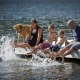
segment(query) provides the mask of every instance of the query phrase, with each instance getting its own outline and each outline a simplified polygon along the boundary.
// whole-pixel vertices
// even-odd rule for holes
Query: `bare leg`
[[[51,55],[50,53],[50,58],[53,59],[53,57],[55,61],[56,59],[55,55],[56,57],[56,55],[54,51],[52,51]]]
[[[59,51],[56,55],[56,57],[63,54],[68,50],[70,49],[66,47],[65,47]]]
[[[44,53],[45,53],[49,52],[49,48],[48,48],[44,50],[40,50]]]
[[[65,56],[70,54],[74,51],[76,51],[72,48],[69,49],[69,50],[65,52],[62,56],[64,59]]]
[[[32,48],[34,49],[30,52],[26,54],[30,54],[34,53],[38,48],[39,50],[41,45],[39,45],[34,48]]]
[[[59,56],[62,58],[62,63],[64,63],[64,57],[67,55],[71,54],[74,50],[75,49],[71,48],[63,54]]]
[[[50,54],[50,58],[53,59],[54,55],[54,54],[53,50]]]
[[[10,45],[15,48],[19,47],[24,48],[29,47],[31,46],[27,43],[22,43],[16,44],[13,42],[11,42]]]

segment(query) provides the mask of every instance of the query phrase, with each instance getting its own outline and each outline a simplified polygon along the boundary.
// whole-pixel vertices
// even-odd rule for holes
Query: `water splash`
[[[2,38],[0,40],[0,59],[1,57],[3,61],[10,60],[12,60],[17,59],[17,58],[14,53],[14,49],[11,47],[10,42],[10,41],[14,41],[14,37],[2,36]]]
[[[35,69],[35,67],[39,68],[40,67],[46,67],[56,65],[62,65],[62,64],[56,61],[52,60],[49,58],[42,58],[38,56],[35,54],[34,55],[33,53],[32,58],[31,60],[27,62],[27,65],[32,65]]]
[[[40,58],[42,57],[35,55],[37,54],[33,54],[31,59],[27,59],[25,60],[21,58],[21,59],[15,55],[15,51],[14,50],[10,44],[11,41],[14,41],[14,37],[2,36],[2,38],[0,40],[0,58],[4,61],[5,61],[9,60],[7,61],[12,60],[20,60],[24,61],[24,63],[21,64],[25,65],[29,65],[35,67],[33,68],[38,67],[38,68],[41,67],[45,67],[55,65],[59,65],[61,64],[57,62],[48,58]],[[40,53],[40,52],[39,51],[39,53]],[[25,62],[26,61],[26,64]]]

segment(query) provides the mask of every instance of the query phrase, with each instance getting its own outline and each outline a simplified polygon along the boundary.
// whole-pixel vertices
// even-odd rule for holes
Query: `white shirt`
[[[77,35],[75,31],[76,30],[72,30],[72,33],[75,38]]]

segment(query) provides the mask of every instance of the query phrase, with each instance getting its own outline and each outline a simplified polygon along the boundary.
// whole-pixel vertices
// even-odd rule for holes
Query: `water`
[[[13,26],[18,23],[27,24],[29,24],[31,19],[33,18],[37,20],[39,23],[39,25],[43,26],[44,38],[45,40],[47,36],[47,26],[51,24],[52,22],[55,26],[55,30],[56,34],[59,29],[63,29],[65,31],[65,35],[67,38],[68,39],[73,39],[72,35],[69,29],[66,24],[69,19],[73,19],[79,26],[80,24],[80,4],[80,0],[0,0],[0,80],[80,80],[80,65],[79,61],[71,60],[67,60],[62,64],[58,62],[51,61],[48,59],[44,59],[37,57],[34,54],[34,60],[30,58],[31,59],[23,59],[19,58],[14,55],[14,50],[10,45],[10,41],[15,41],[15,43],[17,39],[17,35],[13,29]]]

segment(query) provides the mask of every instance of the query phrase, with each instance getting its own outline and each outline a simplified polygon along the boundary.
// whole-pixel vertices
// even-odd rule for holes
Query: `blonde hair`
[[[54,25],[52,24],[47,28],[51,28],[54,29]]]
[[[59,34],[63,34],[64,36],[64,31],[63,30],[59,30],[58,33]]]

